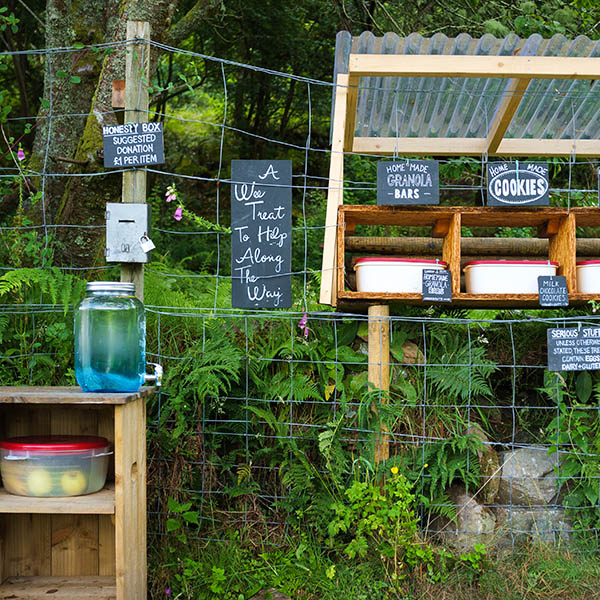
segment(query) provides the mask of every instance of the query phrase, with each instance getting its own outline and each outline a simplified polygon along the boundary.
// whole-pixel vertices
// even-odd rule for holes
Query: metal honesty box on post
[[[144,242],[148,239],[150,223],[150,205],[141,203],[106,203],[106,243],[105,254],[107,262],[148,263],[148,254],[143,249]]]

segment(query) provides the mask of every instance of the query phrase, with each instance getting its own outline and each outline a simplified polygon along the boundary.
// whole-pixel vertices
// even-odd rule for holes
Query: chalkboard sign
[[[231,259],[232,277],[232,306],[238,308],[289,308],[292,302],[291,293],[291,220],[292,198],[292,165],[290,160],[233,160],[231,168],[231,213],[232,245]]]
[[[104,167],[134,167],[164,163],[163,124],[158,122],[146,122],[142,123],[127,123],[122,125],[102,126],[103,133]]]
[[[377,205],[412,205],[439,204],[439,169],[438,162],[433,160],[406,160],[402,161],[380,161],[377,165]]]
[[[565,307],[569,305],[566,277],[562,276],[538,276],[538,282],[539,304],[543,307]]]
[[[547,330],[548,353],[548,370],[553,371],[571,371],[596,370],[600,369],[600,327],[583,327],[579,328],[560,328]]]
[[[423,269],[422,282],[422,297],[423,301],[428,301],[451,302],[452,298],[451,275],[450,271],[445,270],[427,269]]]
[[[549,191],[548,168],[547,163],[521,162],[492,162],[487,164],[487,205],[492,206],[518,206],[549,205]]]

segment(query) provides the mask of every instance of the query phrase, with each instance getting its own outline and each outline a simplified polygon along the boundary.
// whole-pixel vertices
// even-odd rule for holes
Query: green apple
[[[78,470],[69,470],[64,473],[61,478],[61,485],[65,494],[72,496],[82,494],[87,487],[87,480],[84,474]]]
[[[26,483],[23,479],[20,473],[14,472],[4,467],[2,473],[2,478],[4,486],[9,493],[21,495],[28,495],[28,491]]]
[[[27,475],[27,485],[30,493],[34,496],[45,496],[49,494],[52,489],[52,478],[50,473],[46,469],[40,468],[35,468]]]

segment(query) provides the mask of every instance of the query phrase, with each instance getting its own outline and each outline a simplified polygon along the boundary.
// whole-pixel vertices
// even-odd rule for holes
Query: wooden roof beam
[[[426,77],[463,77],[553,79],[600,79],[600,62],[598,58],[580,57],[522,56],[438,55],[393,55],[371,54],[349,54],[349,75],[360,77],[368,76],[383,77],[391,76]]]
[[[509,84],[501,102],[497,113],[489,129],[487,138],[488,146],[488,155],[496,153],[529,84],[530,78],[515,78],[510,80]]]
[[[487,138],[396,138],[392,137],[384,138],[355,137],[352,149],[353,153],[366,154],[392,155],[397,154],[403,156],[423,155],[436,156],[481,156],[486,152],[491,156],[500,156],[504,157],[517,156],[566,156],[575,155],[581,157],[600,157],[600,140],[540,139],[505,138],[501,140],[497,150],[493,153],[489,151]]]

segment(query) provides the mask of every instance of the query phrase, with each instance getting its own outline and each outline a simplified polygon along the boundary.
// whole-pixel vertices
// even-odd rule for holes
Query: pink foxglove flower
[[[304,313],[298,324],[298,326],[301,330],[306,340],[307,338],[308,340],[309,330],[309,329],[307,325],[308,318],[307,313]]]
[[[177,199],[177,194],[174,183],[173,185],[168,186],[165,194],[167,203]]]
[[[182,219],[183,213],[183,207],[180,205],[179,205],[176,210],[173,216],[175,220],[179,221]]]
[[[25,154],[24,152],[20,147],[17,153],[17,157],[19,161],[23,161],[25,158]]]

